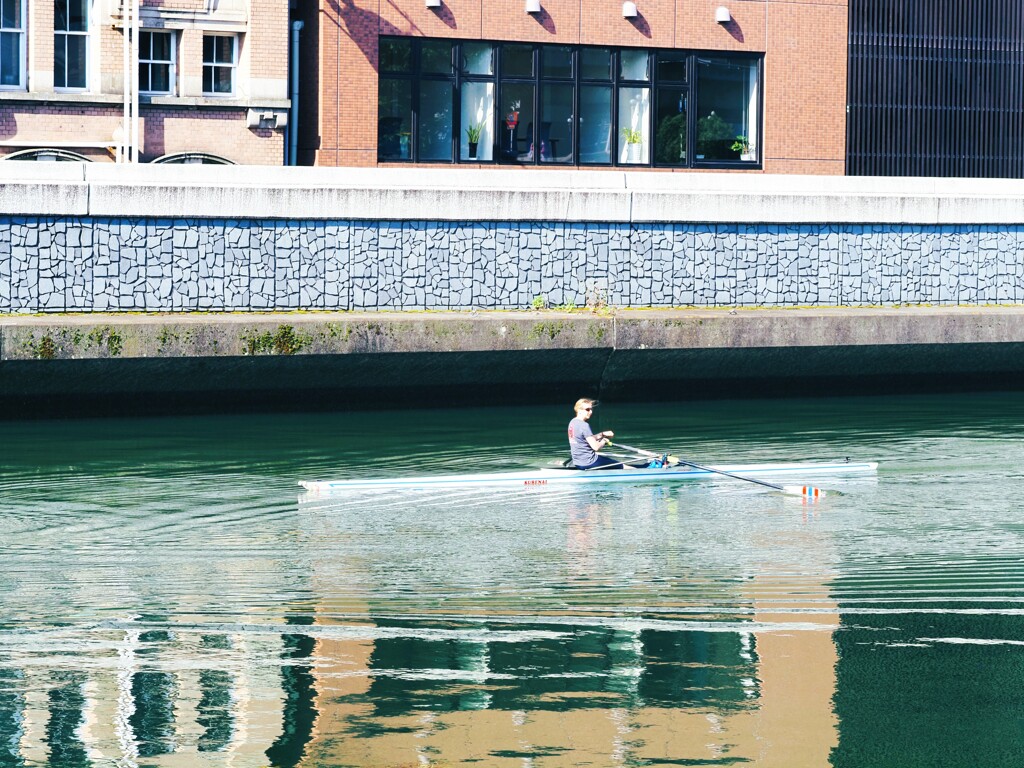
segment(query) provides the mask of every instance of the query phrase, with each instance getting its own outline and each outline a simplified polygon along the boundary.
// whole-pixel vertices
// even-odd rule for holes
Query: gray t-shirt
[[[572,460],[576,466],[584,467],[593,464],[597,459],[597,454],[591,447],[586,438],[593,435],[593,431],[587,422],[577,417],[572,419],[568,426],[568,436]]]

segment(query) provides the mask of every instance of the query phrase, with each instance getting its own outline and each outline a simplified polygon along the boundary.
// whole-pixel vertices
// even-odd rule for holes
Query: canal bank
[[[906,307],[727,310],[644,310],[480,312],[8,315],[0,317],[0,407],[6,419],[98,414],[340,409],[570,401],[583,393],[620,401],[1024,389],[1024,307]]]

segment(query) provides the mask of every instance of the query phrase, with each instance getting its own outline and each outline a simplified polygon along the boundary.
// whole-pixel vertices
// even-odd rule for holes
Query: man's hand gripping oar
[[[788,495],[815,499],[825,497],[826,491],[813,486],[785,486],[739,475],[723,470],[703,465],[671,455],[657,453],[616,442],[615,447],[649,458],[658,459],[666,458],[670,466],[681,464],[697,469],[764,486]],[[607,445],[614,445],[609,439]]]

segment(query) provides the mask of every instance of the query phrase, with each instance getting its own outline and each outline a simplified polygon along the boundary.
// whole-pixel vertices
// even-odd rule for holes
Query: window
[[[688,156],[688,100],[689,62],[691,57],[680,52],[658,52],[657,57],[657,70],[658,87],[655,92],[654,143],[656,150],[655,162],[659,165],[686,166]]]
[[[686,167],[740,167],[756,163],[760,116],[761,57],[738,54],[710,57],[690,51],[427,39],[408,37],[383,37],[379,48],[378,161],[445,162]]]
[[[208,95],[232,95],[235,91],[235,71],[237,64],[237,35],[218,35],[206,34],[203,39],[203,94]]]
[[[752,161],[757,158],[758,136],[758,70],[756,61],[734,58],[697,58],[697,117],[696,159],[705,161],[742,160]]]
[[[141,93],[167,94],[173,93],[175,89],[175,51],[174,38],[172,32],[154,31],[141,31],[140,36],[139,71],[139,89]]]
[[[89,25],[88,0],[55,0],[54,13],[54,84],[56,88],[72,90],[85,90],[88,86]]]
[[[23,0],[0,0],[0,88],[8,89],[12,88],[23,89],[25,85],[24,74],[25,32],[23,16]]]
[[[649,164],[651,139],[650,132],[650,87],[647,83],[650,79],[650,54],[647,50],[629,49],[620,52],[618,100],[618,163],[628,165]]]

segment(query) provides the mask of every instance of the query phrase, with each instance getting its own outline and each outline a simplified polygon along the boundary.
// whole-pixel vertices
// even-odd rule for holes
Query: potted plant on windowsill
[[[744,161],[752,161],[756,159],[756,154],[748,138],[743,135],[738,135],[731,146],[731,150],[740,153],[740,159]]]
[[[641,147],[643,139],[642,133],[639,129],[635,129],[628,127],[622,127],[622,137],[627,145],[627,161],[631,163],[639,163],[641,160]]]
[[[472,124],[466,128],[466,132],[468,143],[468,158],[476,161],[478,153],[478,147],[483,128],[483,123]]]

